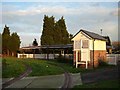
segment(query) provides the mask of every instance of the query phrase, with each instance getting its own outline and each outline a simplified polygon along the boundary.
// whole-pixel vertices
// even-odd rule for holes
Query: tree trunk
[[[12,52],[12,56],[14,57],[14,52]]]
[[[7,56],[9,56],[9,50],[7,48]]]

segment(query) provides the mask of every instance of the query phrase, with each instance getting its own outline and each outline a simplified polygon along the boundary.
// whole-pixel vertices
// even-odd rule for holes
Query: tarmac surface
[[[32,77],[26,77],[20,80],[19,80],[5,88],[61,88],[63,86],[65,79],[65,78],[64,74],[60,74],[62,75],[52,75],[46,76]],[[72,80],[71,79],[71,84],[72,86],[71,87],[75,86],[73,85],[78,85],[82,84],[81,77],[80,78],[80,73],[75,73],[77,74],[71,74]],[[5,78],[7,79],[3,79],[3,82],[5,82],[11,79],[9,78]]]
[[[98,82],[104,80],[120,80],[120,71],[119,67],[115,67],[113,68],[105,68],[101,70],[97,70],[93,72],[82,74],[81,75],[82,82],[83,84],[92,83]]]

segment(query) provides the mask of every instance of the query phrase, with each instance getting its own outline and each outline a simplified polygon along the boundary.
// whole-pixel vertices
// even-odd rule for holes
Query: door
[[[81,61],[90,61],[90,55],[89,44],[89,40],[81,40]]]

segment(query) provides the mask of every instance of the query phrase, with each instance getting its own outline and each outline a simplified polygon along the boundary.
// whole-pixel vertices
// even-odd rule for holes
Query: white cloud
[[[87,5],[87,4],[83,6],[80,5],[76,7],[72,6],[67,7],[66,5],[53,5],[53,6],[45,4],[44,5],[40,4],[39,6],[39,4],[32,6],[34,5],[25,8],[14,6],[10,8],[10,6],[9,5],[9,9],[6,5],[3,10],[2,16],[3,20],[3,24],[8,24],[9,27],[14,31],[19,32],[21,37],[22,43],[26,43],[29,44],[32,38],[33,40],[34,36],[39,37],[40,37],[40,33],[42,32],[43,16],[44,14],[51,15],[55,16],[55,18],[59,18],[64,15],[67,26],[69,32],[74,34],[81,28],[95,31],[95,32],[99,33],[99,31],[102,27],[104,35],[110,35],[113,40],[114,40],[117,38],[117,34],[116,36],[118,30],[117,29],[118,25],[117,24],[117,12],[118,14],[117,8],[111,8],[100,6],[97,4],[90,6],[92,5]],[[35,34],[34,33],[39,33],[37,34],[33,35]],[[33,34],[30,34],[28,33],[32,33]],[[26,34],[23,34],[24,33]]]
[[[110,13],[114,16],[120,16],[118,13],[120,13],[120,8],[116,8],[118,9],[115,9]]]
[[[4,12],[3,10],[3,16],[4,14],[19,15],[31,15],[42,14],[47,13],[45,14],[50,13],[55,14],[66,15],[70,15],[68,14],[73,15],[88,14],[102,15],[100,14],[104,15],[108,14],[115,9],[112,10],[108,8],[102,7],[96,7],[86,6],[86,8],[81,7],[77,8],[68,8],[64,6],[51,6],[53,7],[49,6],[43,6],[37,5],[39,6],[29,7],[27,9],[23,9],[15,11],[6,11]]]

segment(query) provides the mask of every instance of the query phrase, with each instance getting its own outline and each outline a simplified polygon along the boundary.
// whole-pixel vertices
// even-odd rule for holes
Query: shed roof
[[[73,38],[80,32],[82,32],[86,34],[90,37],[94,39],[102,40],[106,41],[106,39],[102,36],[98,34],[84,30],[81,29],[78,33],[75,34]]]
[[[31,46],[23,47],[20,49],[64,49],[73,48],[73,45],[71,44],[68,44],[64,45],[47,45],[35,46]]]

